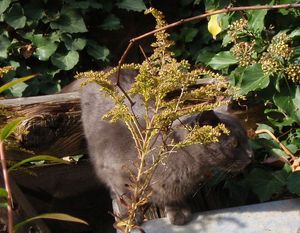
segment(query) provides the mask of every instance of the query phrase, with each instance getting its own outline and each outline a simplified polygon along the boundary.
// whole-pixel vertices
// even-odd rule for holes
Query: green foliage
[[[12,65],[16,70],[6,75],[2,82],[7,83],[15,77],[25,76],[34,73],[40,73],[42,76],[26,85],[21,85],[16,89],[11,89],[4,94],[17,97],[22,96],[45,94],[49,94],[60,91],[62,84],[68,83],[73,76],[74,72],[82,68],[83,64],[87,68],[98,68],[106,66],[112,56],[104,37],[102,35],[108,31],[119,30],[123,28],[120,16],[125,13],[140,12],[146,8],[145,4],[143,0],[117,0],[109,1],[95,0],[81,1],[59,0],[55,2],[46,0],[14,1],[8,0],[0,1],[0,66]],[[99,36],[99,30],[103,31]]]
[[[239,93],[244,96],[245,101],[248,97],[255,96],[263,102],[266,107],[265,111],[268,121],[258,126],[257,130],[265,129],[273,133],[282,142],[281,146],[268,134],[260,134],[253,141],[253,146],[255,150],[255,162],[241,179],[229,178],[225,181],[225,187],[229,193],[240,193],[243,198],[242,203],[247,202],[248,198],[254,195],[261,201],[265,201],[278,198],[282,195],[299,195],[299,164],[298,160],[300,148],[299,139],[300,113],[299,98],[300,68],[299,63],[300,59],[299,46],[299,29],[297,23],[300,15],[298,9],[287,9],[276,12],[268,10],[261,10],[245,11],[243,15],[237,12],[221,16],[228,24],[222,27],[222,34],[217,36],[217,42],[211,47],[204,47],[204,52],[200,52],[197,58],[198,65],[209,66],[220,71],[231,78],[231,84],[239,89]],[[216,9],[218,4],[210,2],[209,8]],[[294,155],[293,159],[282,146],[282,145]],[[241,188],[238,192],[236,187]],[[291,23],[286,24],[287,20]]]

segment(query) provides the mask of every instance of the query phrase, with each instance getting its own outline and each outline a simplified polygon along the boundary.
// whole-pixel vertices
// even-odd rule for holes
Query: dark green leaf
[[[184,41],[187,42],[192,42],[196,35],[198,34],[199,30],[195,28],[190,28],[186,27],[181,33],[183,34]]]
[[[63,70],[69,70],[71,69],[78,63],[79,59],[79,55],[77,51],[70,51],[66,54],[60,54],[58,53],[54,54],[51,58],[52,63],[57,67]]]
[[[254,91],[259,90],[266,88],[269,84],[270,81],[269,76],[265,75],[264,72],[263,72],[260,64],[255,64],[246,68],[242,74],[241,78],[240,91],[241,94],[244,95],[248,94],[250,91]]]
[[[220,52],[213,57],[212,58],[208,64],[210,66],[214,69],[218,70],[229,67],[230,65],[235,64],[238,62],[234,56],[228,51],[222,51],[224,52]]]
[[[289,37],[293,38],[299,36],[300,36],[300,28],[298,28],[294,30],[289,34]]]
[[[9,171],[15,170],[23,165],[27,163],[41,161],[47,161],[62,164],[69,164],[69,162],[59,158],[53,156],[45,155],[37,155],[39,156],[34,156],[23,160],[15,164],[9,168]]]
[[[122,23],[121,25],[120,19],[113,14],[111,14],[105,18],[103,23],[99,26],[103,29],[106,30],[117,30],[121,28],[122,28]]]
[[[268,10],[264,9],[266,10],[252,10],[246,11],[249,18],[248,21],[248,25],[250,29],[258,33],[259,33],[263,30],[265,26],[264,25],[264,20]]]
[[[28,219],[15,225],[14,228],[14,232],[16,232],[24,225],[30,222],[40,219],[50,219],[64,221],[74,222],[83,224],[88,225],[88,223],[78,218],[74,217],[70,215],[59,213],[49,213],[45,214],[42,214]]]
[[[280,193],[285,185],[283,176],[278,173],[277,173],[273,175],[272,173],[262,169],[254,168],[250,173],[248,177],[248,180],[253,191],[258,197],[261,202],[269,200],[273,194]]]
[[[0,14],[4,14],[2,13],[5,12],[9,6],[11,2],[11,0],[1,0],[0,3]]]
[[[34,20],[36,21],[41,19],[45,14],[45,10],[43,9],[43,5],[41,1],[39,0],[31,0],[30,2],[24,5],[24,9],[25,15],[28,19]]]
[[[282,89],[281,93],[276,93],[273,98],[274,102],[279,109],[284,112],[299,124],[300,124],[300,90],[299,86],[296,87],[288,89]]]
[[[12,27],[15,29],[19,29],[24,27],[26,22],[26,16],[25,18],[23,9],[19,3],[16,3],[12,5],[12,6],[7,12],[4,17],[5,21]]]
[[[31,40],[33,44],[36,48],[36,50],[34,53],[34,55],[38,57],[39,60],[43,61],[47,61],[51,55],[55,52],[58,46],[59,38],[58,34],[54,33],[53,32],[50,36],[46,36],[41,34],[35,34],[27,33],[25,36],[25,38]]]
[[[21,118],[17,118],[19,119],[15,119],[11,121],[4,126],[4,128],[2,128],[0,136],[0,140],[3,141],[9,137],[20,124],[21,123],[23,119]]]
[[[0,188],[0,197],[7,197],[8,194],[7,193],[6,189],[2,188]]]
[[[68,50],[81,50],[86,46],[87,40],[83,38],[71,38],[73,37],[69,34],[66,34],[62,36],[62,41],[64,41],[65,45]]]
[[[110,53],[108,49],[106,47],[98,45],[97,43],[93,41],[89,41],[87,50],[88,54],[95,58],[97,60],[107,61],[109,53]]]
[[[61,14],[58,20],[50,23],[51,28],[54,29],[58,29],[62,32],[77,33],[83,32],[87,32],[87,29],[84,21],[82,17],[76,10],[63,8],[61,12]]]
[[[9,47],[11,43],[9,39],[4,35],[0,35],[0,42],[1,40],[0,47],[0,58],[7,58],[8,50]]]
[[[135,11],[140,12],[146,9],[146,7],[143,1],[144,0],[122,0],[121,2],[117,3],[117,6],[120,8],[130,11]]]
[[[287,187],[290,192],[293,193],[298,194],[296,195],[300,196],[300,173],[298,170],[297,172],[293,172],[293,173],[289,175],[288,180]]]

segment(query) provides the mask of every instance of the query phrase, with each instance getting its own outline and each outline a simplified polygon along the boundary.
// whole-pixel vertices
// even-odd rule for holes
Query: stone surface
[[[142,227],[146,233],[300,233],[300,199],[293,199],[289,200],[277,201],[251,205],[198,213],[194,215],[194,219],[188,224],[184,226],[175,226],[170,224],[167,218],[165,218],[149,221],[143,224]],[[135,230],[134,233],[140,233],[140,231]]]

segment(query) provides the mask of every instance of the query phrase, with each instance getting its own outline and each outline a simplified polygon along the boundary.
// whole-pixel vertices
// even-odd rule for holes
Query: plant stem
[[[7,209],[8,223],[8,231],[9,233],[13,233],[13,219],[12,200],[12,195],[10,186],[10,182],[8,173],[6,160],[5,157],[4,146],[3,141],[0,141],[0,156],[2,168],[3,178],[5,186],[5,188],[7,192],[7,201],[8,205]]]

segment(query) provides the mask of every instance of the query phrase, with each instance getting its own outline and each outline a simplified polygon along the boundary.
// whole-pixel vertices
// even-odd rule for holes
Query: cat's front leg
[[[187,206],[189,205],[166,205],[165,207],[165,211],[168,218],[172,224],[177,225],[183,225],[191,221],[192,217],[191,209]]]

